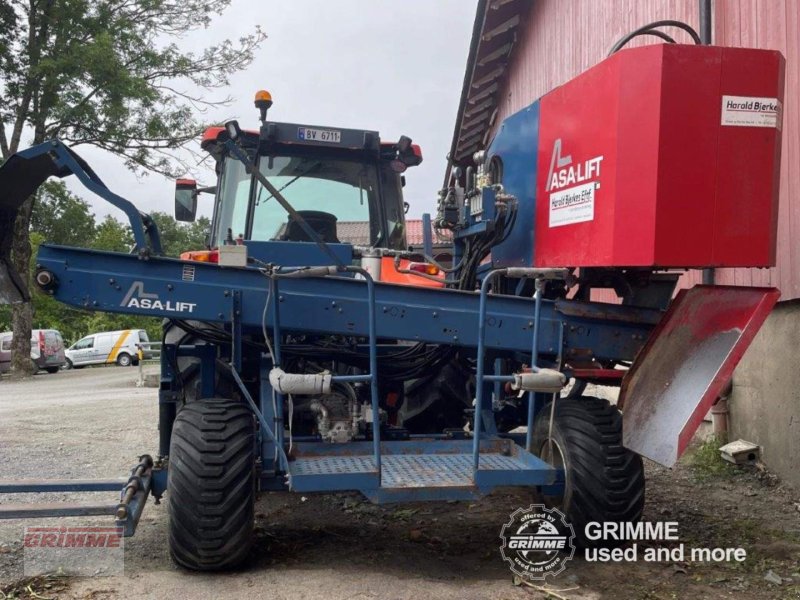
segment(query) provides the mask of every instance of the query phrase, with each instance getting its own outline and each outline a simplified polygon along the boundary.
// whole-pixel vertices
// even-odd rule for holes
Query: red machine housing
[[[785,60],[778,51],[661,44],[620,51],[571,81],[542,97],[537,167],[534,265],[538,267],[765,267],[775,265],[781,135],[781,104],[783,100]]]

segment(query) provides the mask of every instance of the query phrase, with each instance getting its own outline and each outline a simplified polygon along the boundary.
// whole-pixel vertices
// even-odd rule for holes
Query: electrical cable
[[[674,20],[661,20],[646,25],[636,29],[619,39],[611,48],[608,54],[610,56],[622,48],[633,39],[639,36],[646,35],[654,35],[666,40],[669,43],[675,43],[674,39],[657,30],[657,28],[666,27],[675,27],[681,29],[689,34],[695,44],[702,45],[702,41],[698,33],[692,27],[685,23]]]
[[[268,308],[270,304],[272,288],[272,281],[270,280],[269,282],[266,299],[262,315],[262,331],[264,338],[273,366],[277,366],[276,363],[273,348],[268,335],[266,323]],[[268,275],[261,269],[259,270],[266,276]]]

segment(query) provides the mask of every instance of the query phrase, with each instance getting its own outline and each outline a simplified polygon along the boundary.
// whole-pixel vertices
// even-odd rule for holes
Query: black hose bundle
[[[658,28],[667,27],[675,27],[683,30],[689,34],[695,44],[701,45],[702,41],[698,33],[692,27],[685,23],[674,20],[663,20],[651,23],[637,29],[624,36],[613,45],[608,54],[610,56],[622,48],[635,38],[644,35],[659,37],[669,43],[676,43],[675,39],[663,32]]]

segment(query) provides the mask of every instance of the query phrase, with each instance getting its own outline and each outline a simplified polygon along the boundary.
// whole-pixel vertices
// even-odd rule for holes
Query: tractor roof
[[[393,159],[397,148],[397,142],[381,142],[378,131],[315,126],[287,123],[265,122],[260,130],[242,130],[242,135],[246,144],[258,145],[263,149],[273,146],[280,147],[312,147],[318,149],[329,149],[335,152],[360,152]],[[220,151],[219,145],[229,138],[224,126],[211,126],[204,131],[201,141],[201,147],[215,155]],[[418,159],[416,164],[422,161],[422,152],[418,144],[411,144],[411,153]]]

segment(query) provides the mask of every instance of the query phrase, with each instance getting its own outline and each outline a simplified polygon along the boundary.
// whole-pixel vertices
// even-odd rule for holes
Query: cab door
[[[94,336],[88,336],[75,343],[70,349],[70,359],[74,365],[90,364],[93,360],[95,351],[94,346],[95,339]]]

